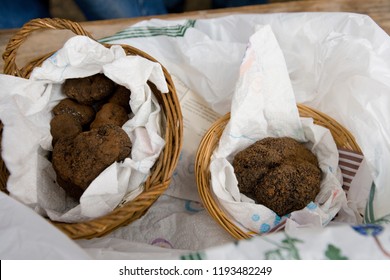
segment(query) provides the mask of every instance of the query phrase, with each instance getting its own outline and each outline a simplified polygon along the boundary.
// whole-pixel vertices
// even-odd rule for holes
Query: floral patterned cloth
[[[288,235],[284,232],[280,232],[273,234],[233,243],[226,245],[205,250],[181,255],[181,259],[266,259],[270,260],[274,259],[295,260],[303,259],[306,260],[344,260],[353,259],[357,260],[366,259],[390,259],[390,225],[366,224],[353,226],[343,225],[338,225],[330,226],[321,230],[307,229]]]

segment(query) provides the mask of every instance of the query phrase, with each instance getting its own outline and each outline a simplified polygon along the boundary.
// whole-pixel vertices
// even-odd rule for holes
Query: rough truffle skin
[[[98,101],[102,101],[113,93],[117,85],[103,74],[95,74],[95,75],[87,77],[82,78],[66,79],[62,87],[63,93],[70,98],[71,98],[82,104],[90,105]]]
[[[72,99],[67,98],[62,100],[54,107],[52,111],[54,116],[65,114],[70,115],[74,118],[82,125],[86,125],[90,123],[94,119],[95,115],[95,111],[92,106],[91,106],[80,104],[72,100]]]
[[[130,99],[131,91],[125,87],[120,85],[116,88],[116,90],[115,91],[108,101],[109,103],[113,103],[123,107],[129,115],[130,111],[131,113],[130,103],[129,105]]]
[[[121,161],[130,155],[132,146],[130,139],[124,130],[117,126],[111,125],[107,125],[89,131],[83,132],[74,137],[62,138],[58,140],[54,147],[52,157],[52,164],[57,176],[57,182],[68,194],[77,199],[79,199],[82,194],[96,177],[105,169],[115,161]]]
[[[321,173],[316,156],[302,144],[292,138],[286,137],[277,138],[269,137],[258,141],[235,155],[233,162],[234,171],[238,182],[238,187],[242,193],[255,200],[256,203],[261,204],[269,208],[281,216],[303,208],[310,202],[314,200],[320,189]]]
[[[82,127],[80,123],[74,118],[71,115],[67,114],[62,114],[53,117],[50,123],[50,130],[52,137],[52,141],[53,145],[61,138],[71,137],[75,137],[77,135],[82,132]]]
[[[115,125],[121,127],[128,119],[129,121],[129,116],[124,108],[116,104],[110,103],[105,103],[101,108],[96,114],[96,116],[93,122],[91,123],[90,128],[97,128],[104,125],[109,124]]]

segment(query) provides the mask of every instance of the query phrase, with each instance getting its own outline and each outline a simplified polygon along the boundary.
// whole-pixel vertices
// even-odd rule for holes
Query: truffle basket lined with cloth
[[[221,136],[226,126],[230,119],[230,113],[228,113],[219,119],[211,126],[202,139],[197,152],[195,162],[195,173],[199,194],[204,206],[215,220],[219,224],[230,234],[237,239],[247,239],[253,236],[252,232],[243,230],[236,222],[232,220],[229,214],[224,211],[213,193],[211,186],[211,182],[210,163],[212,155],[218,144]],[[297,105],[300,117],[312,118],[315,124],[329,129],[333,137],[338,149],[343,149],[355,152],[361,155],[361,151],[352,134],[345,128],[335,120],[323,113],[319,111],[302,104]]]
[[[160,154],[144,184],[144,189],[137,197],[130,201],[126,201],[118,206],[111,212],[103,216],[86,221],[69,223],[54,221],[49,221],[71,238],[75,239],[101,237],[109,233],[118,227],[126,225],[140,218],[157,199],[169,186],[173,172],[177,164],[182,144],[183,126],[182,116],[179,102],[176,94],[176,90],[171,77],[167,70],[160,63],[169,92],[162,94],[154,85],[150,87],[161,108],[161,114],[164,114],[164,121],[161,129],[165,144]],[[6,74],[28,79],[34,68],[41,66],[44,61],[53,55],[54,52],[45,55],[35,59],[20,69],[16,64],[16,57],[20,47],[30,34],[36,31],[47,29],[62,30],[69,30],[78,35],[86,36],[94,40],[90,34],[82,28],[80,24],[68,20],[60,19],[50,19],[35,19],[25,24],[14,36],[9,42],[3,55],[4,63],[4,74]],[[128,56],[139,56],[152,62],[159,63],[158,61],[146,53],[136,48],[126,45],[120,45]],[[0,190],[7,193],[7,182],[9,175],[4,159],[0,157]],[[3,130],[3,123],[0,121],[0,140],[2,140]],[[108,48],[114,45],[110,44],[101,44]]]

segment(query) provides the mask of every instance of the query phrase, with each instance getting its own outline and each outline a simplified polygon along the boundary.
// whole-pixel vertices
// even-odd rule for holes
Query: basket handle
[[[39,19],[34,19],[24,24],[22,28],[12,37],[7,45],[5,50],[3,54],[4,66],[3,72],[6,74],[22,77],[27,77],[29,70],[23,68],[19,69],[16,64],[16,58],[17,52],[20,46],[24,43],[28,36],[32,34],[35,31],[43,29],[64,30],[69,30],[78,35],[82,35],[87,36],[93,39],[90,33],[83,29],[80,24],[69,20],[56,18],[37,18]],[[50,53],[47,57],[51,55]]]

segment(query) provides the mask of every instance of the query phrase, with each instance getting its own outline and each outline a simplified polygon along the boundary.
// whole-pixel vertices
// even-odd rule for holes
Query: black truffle
[[[287,137],[275,138],[269,137],[258,141],[235,155],[233,162],[233,166],[238,182],[238,187],[242,193],[255,200],[256,203],[261,204],[269,208],[281,216],[303,208],[310,202],[314,200],[320,189],[321,173],[316,156],[301,143],[291,138]]]

